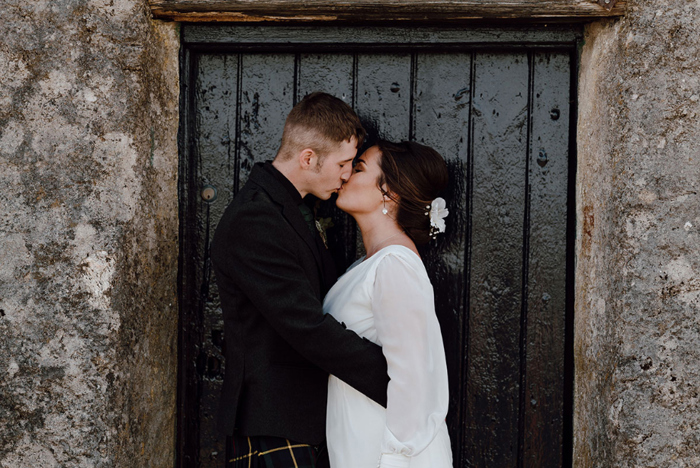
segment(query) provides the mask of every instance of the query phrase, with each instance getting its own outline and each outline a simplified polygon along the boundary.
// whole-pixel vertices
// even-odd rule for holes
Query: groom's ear
[[[317,157],[316,153],[311,148],[307,148],[298,153],[298,161],[301,169],[304,170],[315,168]]]

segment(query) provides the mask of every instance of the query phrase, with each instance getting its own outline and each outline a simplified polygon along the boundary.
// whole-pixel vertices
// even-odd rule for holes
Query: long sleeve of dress
[[[377,267],[372,296],[372,306],[378,338],[387,361],[390,380],[387,391],[386,427],[381,447],[380,468],[401,468],[409,466],[410,458],[421,453],[435,437],[446,416],[449,402],[448,381],[442,337],[435,312],[433,291],[426,274],[401,256],[389,254],[382,259]]]

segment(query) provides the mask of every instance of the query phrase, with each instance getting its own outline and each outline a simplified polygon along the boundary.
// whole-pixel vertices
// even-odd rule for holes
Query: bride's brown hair
[[[394,143],[380,139],[376,144],[381,152],[381,158],[379,164],[382,174],[379,178],[378,183],[380,190],[385,183],[388,190],[385,194],[397,203],[396,221],[417,245],[424,244],[430,240],[430,226],[429,207],[431,203],[446,187],[448,183],[448,170],[444,159],[438,152],[431,148],[418,143],[405,141],[400,143]]]

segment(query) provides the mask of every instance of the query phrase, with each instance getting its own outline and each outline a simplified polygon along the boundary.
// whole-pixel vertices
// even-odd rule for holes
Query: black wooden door
[[[571,419],[571,253],[572,159],[573,73],[578,32],[568,28],[534,31],[494,29],[457,30],[453,29],[289,28],[187,26],[183,34],[183,105],[181,185],[182,226],[179,454],[180,466],[214,467],[222,465],[223,449],[213,422],[225,365],[222,357],[223,327],[217,291],[208,262],[208,242],[225,207],[246,180],[253,163],[274,158],[287,112],[303,95],[319,89],[345,99],[382,137],[393,140],[413,139],[436,148],[448,162],[451,180],[444,197],[450,210],[447,233],[422,251],[433,283],[448,358],[451,398],[448,420],[456,467],[554,467],[570,465]],[[349,218],[331,209],[336,225],[329,232],[336,260],[343,269],[359,255],[356,228]]]

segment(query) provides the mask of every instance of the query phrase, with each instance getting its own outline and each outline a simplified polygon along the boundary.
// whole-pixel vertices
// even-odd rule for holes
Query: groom
[[[322,298],[336,280],[333,262],[316,228],[312,213],[303,200],[308,193],[326,201],[350,176],[353,160],[366,133],[353,110],[341,100],[325,93],[312,93],[295,106],[287,117],[279,150],[273,162],[255,164],[247,182],[226,210],[217,228],[212,245],[212,261],[220,294],[224,318],[226,346],[226,370],[219,414],[227,436],[226,467],[320,467],[328,464],[324,442],[328,375],[335,375],[382,405],[386,406],[387,367],[380,348],[350,331],[322,310]]]

